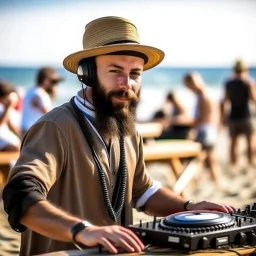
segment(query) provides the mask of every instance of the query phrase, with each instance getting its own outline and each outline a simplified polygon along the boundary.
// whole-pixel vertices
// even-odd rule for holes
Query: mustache
[[[126,91],[120,90],[115,90],[117,91],[113,91],[108,94],[109,97],[114,97],[112,96],[120,97],[130,100],[138,100],[138,98],[136,94],[131,90]]]

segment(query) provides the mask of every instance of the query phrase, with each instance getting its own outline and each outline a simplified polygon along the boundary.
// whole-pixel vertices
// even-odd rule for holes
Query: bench
[[[151,139],[159,137],[162,134],[163,128],[161,124],[156,122],[147,122],[145,123],[136,123],[136,129],[143,138],[144,139]]]
[[[10,168],[12,165],[14,161],[16,161],[19,155],[19,152],[0,152],[0,188],[1,190],[6,182],[9,172]]]
[[[201,144],[190,140],[159,140],[153,142],[144,144],[144,157],[145,163],[155,161],[164,161],[168,162],[173,173],[176,179],[175,183],[173,186],[173,191],[178,194],[182,194],[182,192],[190,181],[194,178],[196,174],[199,169],[199,166],[197,162],[197,158],[201,151]],[[185,167],[181,160],[189,158],[193,159]]]
[[[188,140],[159,140],[144,144],[144,158],[145,162],[158,161],[167,161],[170,165],[171,169],[175,175],[176,181],[173,187],[174,192],[181,194],[186,186],[195,175],[198,169],[196,162],[192,159],[185,169],[181,159],[188,158],[195,158],[199,155],[201,151],[201,147],[200,143],[195,142]],[[19,156],[19,152],[0,152],[0,188],[2,188],[6,181],[9,173],[10,167],[13,163]]]

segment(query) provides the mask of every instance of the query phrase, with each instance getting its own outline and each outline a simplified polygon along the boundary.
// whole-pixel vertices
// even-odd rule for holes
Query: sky
[[[133,21],[138,29],[142,43],[160,48],[165,52],[165,58],[161,65],[166,66],[227,66],[232,65],[235,59],[244,58],[249,65],[256,65],[256,0],[250,0],[140,0],[30,0],[0,0],[0,65],[23,65],[27,66],[49,64],[61,66],[64,58],[71,53],[82,50],[82,38],[86,23],[102,16],[123,16]]]

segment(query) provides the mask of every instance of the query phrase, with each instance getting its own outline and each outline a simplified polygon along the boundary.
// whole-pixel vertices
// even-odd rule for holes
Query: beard
[[[48,94],[53,101],[56,97],[56,93],[57,95],[55,86],[56,85],[48,87],[44,90],[48,93]]]
[[[131,90],[126,91],[120,90],[112,91],[108,93],[104,90],[102,85],[98,82],[96,86],[93,87],[92,93],[92,97],[95,109],[96,119],[96,127],[99,132],[102,136],[118,136],[116,137],[125,136],[129,136],[135,133],[136,109],[139,102],[140,90],[137,95]],[[120,97],[128,100],[123,103],[115,103],[113,100],[114,97]]]

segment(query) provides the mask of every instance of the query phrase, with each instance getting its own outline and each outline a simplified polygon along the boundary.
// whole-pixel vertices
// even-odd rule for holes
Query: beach
[[[184,196],[189,199],[194,199],[195,201],[206,200],[232,205],[238,208],[242,208],[249,204],[256,202],[256,183],[255,185],[256,172],[254,168],[249,168],[247,164],[246,157],[245,139],[241,137],[239,145],[239,169],[235,171],[229,168],[228,143],[228,132],[226,128],[223,128],[220,133],[215,150],[221,178],[221,186],[217,187],[211,179],[208,170],[204,169],[198,172],[198,178],[188,186],[184,192]],[[15,256],[19,254],[19,244],[20,234],[12,230],[9,226],[6,215],[3,209],[3,205],[1,200],[0,205],[0,256]],[[153,178],[161,182],[163,186],[172,187],[172,175],[168,165],[164,163],[151,163],[147,165],[149,171]],[[135,209],[134,214],[134,223],[138,223],[140,220],[145,221],[152,220],[152,217],[148,216],[143,213],[138,213]]]

